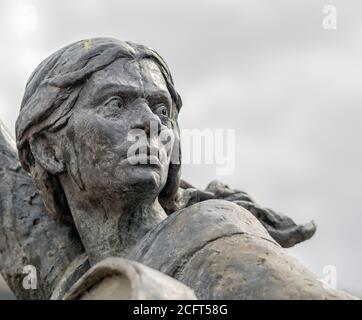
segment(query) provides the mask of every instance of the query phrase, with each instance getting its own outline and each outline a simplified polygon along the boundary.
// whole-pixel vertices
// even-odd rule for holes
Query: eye
[[[160,104],[156,106],[155,113],[160,116],[167,117],[169,117],[169,111],[167,107],[163,104]]]
[[[120,97],[116,96],[118,97],[113,97],[107,100],[105,104],[106,106],[111,107],[119,108],[123,108],[125,104],[124,105],[124,100]]]

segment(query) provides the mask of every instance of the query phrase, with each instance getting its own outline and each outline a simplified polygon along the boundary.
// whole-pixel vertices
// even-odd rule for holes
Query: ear
[[[45,170],[54,175],[56,175],[64,172],[66,167],[64,161],[61,156],[59,151],[59,147],[54,144],[50,140],[45,134],[42,134],[37,136],[30,139],[29,143],[32,154],[36,162],[40,164]]]

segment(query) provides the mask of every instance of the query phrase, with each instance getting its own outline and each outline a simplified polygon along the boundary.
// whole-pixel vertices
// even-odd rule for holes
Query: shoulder
[[[180,211],[174,213],[173,222],[169,221],[168,223],[173,224],[181,223],[183,220],[192,229],[192,225],[196,225],[198,228],[202,226],[208,230],[214,232],[223,230],[223,234],[234,233],[245,233],[260,237],[266,238],[272,241],[274,241],[266,230],[258,220],[254,216],[254,215],[247,210],[229,201],[216,199],[213,199],[197,203]]]
[[[129,259],[138,261],[163,272],[170,275],[173,271],[182,260],[196,252],[212,241],[226,237],[239,234],[245,234],[272,242],[277,245],[259,221],[247,210],[233,203],[223,200],[207,200],[183,209],[172,214],[159,225],[148,233],[134,249],[130,254]]]

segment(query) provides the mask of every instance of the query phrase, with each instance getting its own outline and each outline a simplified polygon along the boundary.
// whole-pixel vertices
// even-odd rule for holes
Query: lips
[[[157,156],[144,154],[139,154],[137,155],[133,155],[123,160],[122,160],[121,164],[128,164],[138,166],[138,165],[161,166],[161,164],[159,159]]]

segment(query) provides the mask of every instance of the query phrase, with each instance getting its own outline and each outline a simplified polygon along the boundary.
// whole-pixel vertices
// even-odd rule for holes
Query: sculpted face
[[[158,195],[166,183],[168,172],[170,153],[172,148],[173,132],[171,128],[171,117],[174,111],[171,98],[164,79],[156,63],[150,60],[119,59],[100,71],[96,72],[88,79],[81,92],[71,118],[65,128],[63,142],[64,157],[69,164],[76,160],[80,178],[86,191],[93,194],[102,195],[118,192],[121,196],[131,193],[141,193],[146,196]]]

